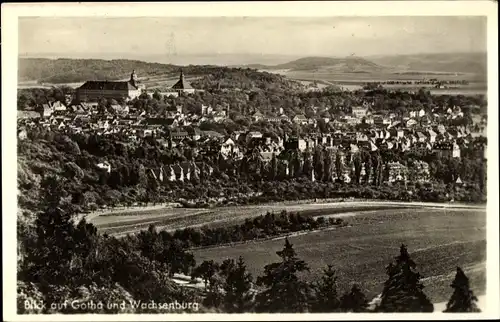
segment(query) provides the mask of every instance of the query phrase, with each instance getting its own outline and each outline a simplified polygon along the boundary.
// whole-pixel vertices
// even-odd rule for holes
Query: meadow
[[[295,79],[312,80],[323,80],[331,82],[356,83],[363,82],[397,81],[430,79],[435,78],[441,80],[466,80],[470,82],[486,82],[486,77],[482,75],[467,73],[452,73],[426,72],[404,73],[376,72],[337,72],[325,70],[309,70],[305,71],[281,71],[278,73],[289,78]]]
[[[200,209],[172,208],[143,209],[120,211],[114,211],[107,214],[97,214],[97,216],[89,216],[90,220],[101,232],[105,232],[111,235],[123,235],[129,233],[134,233],[148,228],[149,224],[154,224],[159,228],[165,230],[174,230],[179,228],[194,227],[203,225],[214,226],[232,225],[240,223],[247,219],[270,212],[278,212],[285,210],[292,212],[299,212],[304,215],[312,216],[330,214],[349,211],[353,211],[385,209],[408,207],[413,207],[415,206],[398,203],[391,203],[369,202],[354,202],[299,204],[275,204],[228,207]]]
[[[411,91],[417,91],[421,88],[428,88],[433,95],[486,95],[487,91],[487,82],[484,76],[473,74],[463,74],[420,72],[414,74],[410,73],[340,73],[318,70],[320,71],[281,71],[280,74],[292,79],[300,80],[302,83],[313,81],[324,82],[339,86],[347,90],[354,90],[361,89],[364,84],[370,82],[401,81],[416,81],[435,78],[445,81],[450,80],[465,80],[469,81],[469,85],[450,85],[454,88],[432,88],[427,84],[384,84],[383,87],[389,89]]]
[[[358,283],[371,299],[381,292],[386,277],[385,268],[399,252],[399,247],[403,242],[407,245],[412,257],[417,264],[417,270],[422,274],[426,292],[433,302],[447,301],[451,293],[449,285],[453,278],[456,266],[462,267],[469,276],[473,290],[479,295],[485,293],[486,223],[486,213],[480,210],[468,209],[439,209],[389,209],[365,212],[361,211],[352,211],[346,220],[349,226],[332,230],[327,230],[306,234],[291,236],[290,240],[299,256],[310,265],[311,271],[303,277],[310,281],[317,279],[327,264],[334,264],[339,277],[339,290],[346,290],[353,282]],[[254,277],[262,274],[264,265],[280,260],[275,252],[282,249],[284,241],[281,237],[272,240],[249,242],[232,246],[217,247],[193,251],[198,262],[212,259],[220,262],[226,258],[238,258],[241,254]],[[339,214],[333,216],[346,216],[346,214]]]

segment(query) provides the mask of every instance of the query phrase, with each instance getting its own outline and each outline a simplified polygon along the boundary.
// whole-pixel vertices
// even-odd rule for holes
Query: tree
[[[373,173],[373,185],[379,185],[383,166],[381,157],[379,153],[376,153],[373,157],[373,166],[374,170]]]
[[[395,258],[395,263],[391,263],[386,267],[386,271],[389,277],[384,284],[380,305],[376,310],[382,312],[433,312],[433,305],[423,292],[424,285],[420,282],[421,275],[413,270],[416,266],[415,262],[411,259],[406,247],[403,243],[400,248],[400,255]]]
[[[328,182],[329,181],[331,180],[332,176],[332,156],[330,152],[326,151],[325,151],[324,155],[323,166],[324,175],[323,180]]]
[[[324,166],[323,162],[324,158],[322,149],[316,148],[314,152],[313,159],[313,166],[315,174],[315,176],[320,182],[323,178],[324,174]]]
[[[264,291],[260,292],[256,297],[256,308],[258,312],[287,313],[297,313],[307,311],[310,297],[310,286],[305,282],[299,279],[297,274],[302,272],[309,271],[308,265],[297,257],[292,245],[286,237],[284,247],[282,251],[278,251],[277,255],[281,258],[280,262],[268,264],[264,268],[264,275],[257,278],[257,285],[265,287]]]
[[[209,283],[212,282],[215,275],[219,270],[219,265],[212,260],[208,261],[203,261],[199,266],[195,268],[193,275],[193,277],[201,277],[203,280],[205,285],[205,289],[208,289]]]
[[[20,275],[27,281],[37,282],[46,287],[51,284],[56,285],[68,285],[72,278],[82,274],[79,269],[75,269],[76,263],[80,263],[88,257],[95,242],[98,230],[91,224],[87,224],[84,219],[75,227],[73,218],[74,212],[72,207],[64,204],[65,191],[61,188],[64,183],[57,177],[49,176],[42,181],[42,205],[44,210],[38,215],[35,224],[35,233],[34,240],[25,241],[27,253],[26,264]]]
[[[355,283],[352,287],[350,292],[343,295],[340,300],[340,307],[341,311],[346,312],[363,312],[367,310],[368,306],[368,302],[365,295],[364,295],[359,287]]]
[[[365,181],[369,186],[370,182],[370,176],[372,169],[372,159],[370,155],[371,154],[367,154],[365,161]]]
[[[304,161],[303,164],[303,169],[302,173],[309,178],[311,178],[311,175],[314,170],[313,167],[311,160],[311,156],[309,152],[306,151],[303,156]]]
[[[152,96],[152,98],[158,101],[161,101],[161,96],[158,90],[155,90]]]
[[[336,171],[337,179],[341,181],[343,180],[343,166],[342,157],[340,153],[337,153],[335,159],[335,167]]]
[[[302,174],[301,158],[298,152],[294,152],[291,157],[292,158],[291,161],[293,173],[291,174],[296,178],[301,176]]]
[[[252,306],[253,296],[251,290],[252,282],[252,278],[251,274],[247,272],[245,264],[241,255],[236,265],[228,265],[229,269],[227,273],[224,288],[225,292],[224,301],[223,299],[225,311],[229,313],[241,313],[248,312]]]
[[[277,178],[278,174],[278,163],[277,158],[275,153],[273,153],[272,156],[269,172],[269,178],[270,180],[274,180]]]
[[[444,311],[445,313],[454,312],[481,312],[476,303],[478,300],[476,296],[474,296],[473,291],[470,289],[469,280],[468,278],[460,267],[457,267],[457,271],[454,279],[451,285],[450,285],[454,290],[453,294],[448,302]]]
[[[487,175],[486,166],[486,160],[482,159],[479,166],[479,183],[480,191],[484,193],[485,192],[486,184],[486,173]]]
[[[191,269],[197,264],[192,253],[187,252],[184,246],[180,240],[176,239],[168,243],[166,247],[164,247],[162,257],[162,261],[169,266],[169,273],[171,277],[173,274],[181,272],[181,273],[188,274]]]
[[[222,291],[223,281],[221,277],[217,272],[211,278],[208,286],[206,295],[203,301],[203,305],[207,307],[212,308],[210,307],[216,308],[220,307],[223,302],[223,296]]]
[[[362,166],[362,162],[359,153],[355,155],[353,163],[354,163],[354,167],[355,171],[354,170],[355,178],[355,183],[358,184],[360,183]]]
[[[319,313],[333,312],[337,311],[340,305],[337,292],[337,287],[336,285],[337,277],[332,265],[328,265],[326,269],[324,269],[324,274],[321,280],[314,286],[315,290],[315,298],[313,302],[312,308],[311,308],[313,312],[321,312]]]

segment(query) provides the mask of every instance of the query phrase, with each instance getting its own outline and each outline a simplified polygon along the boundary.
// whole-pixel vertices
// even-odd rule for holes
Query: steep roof
[[[144,123],[150,125],[173,125],[176,120],[173,118],[148,118],[144,120]]]
[[[129,82],[123,81],[87,81],[78,89],[89,90],[137,90],[138,88],[134,86]]]
[[[180,90],[185,89],[193,89],[193,88],[190,84],[185,81],[184,76],[182,71],[181,70],[180,77],[179,81],[172,86],[172,89]]]

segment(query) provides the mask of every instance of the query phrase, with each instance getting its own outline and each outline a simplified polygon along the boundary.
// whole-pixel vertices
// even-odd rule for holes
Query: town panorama
[[[372,56],[315,54],[278,62],[258,61],[235,63],[170,63],[180,55],[164,53],[163,63],[134,59],[19,57],[17,116],[18,261],[17,300],[19,314],[210,313],[481,312],[486,289],[486,253],[487,137],[488,111],[485,52],[473,47],[467,52],[414,53]],[[470,22],[443,17],[432,22],[444,25]]]

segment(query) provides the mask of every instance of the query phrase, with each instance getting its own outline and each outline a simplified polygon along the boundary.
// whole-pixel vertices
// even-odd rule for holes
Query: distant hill
[[[307,57],[298,59],[287,63],[270,66],[261,64],[255,64],[247,65],[246,67],[258,69],[271,70],[308,71],[314,71],[348,73],[358,73],[362,72],[367,73],[381,72],[386,73],[423,72],[450,73],[463,73],[486,74],[487,66],[487,58],[486,53],[441,53],[439,54],[424,54],[404,55],[361,57],[332,58],[326,57]]]
[[[306,57],[275,65],[253,64],[234,66],[268,71],[313,72],[339,74],[357,73],[376,74],[409,73],[429,72],[440,73],[472,73],[480,75],[486,75],[487,67],[487,58],[486,53],[455,53],[451,54],[424,54],[369,57],[346,57],[342,58],[328,57]],[[116,80],[128,78],[131,72],[135,70],[139,77],[160,75],[174,77],[178,75],[179,69],[183,69],[186,75],[197,77],[209,74],[226,67],[210,65],[194,65],[182,66],[123,59],[104,60],[100,59],[57,59],[35,58],[19,58],[19,66],[18,73],[19,81],[33,81],[57,84],[64,83],[75,83],[90,80]]]
[[[366,59],[359,57],[332,58],[328,57],[305,57],[287,63],[270,66],[259,64],[254,64],[248,65],[245,67],[260,69],[276,70],[278,69],[294,71],[311,71],[318,70],[347,73],[352,72],[375,72],[387,70],[389,68],[382,66],[380,66]]]
[[[134,69],[139,77],[160,75],[176,77],[181,69],[189,76],[200,76],[205,75],[220,69],[220,67],[207,65],[200,65],[178,66],[170,64],[150,63],[144,61],[119,59],[115,60],[89,59],[73,59],[19,58],[18,77],[19,81],[34,81],[57,84],[82,82],[89,80],[114,80],[127,79]]]
[[[487,68],[487,53],[440,53],[438,54],[425,54],[403,55],[369,57],[370,60],[379,65],[386,66],[402,70],[423,71],[443,72],[454,73],[465,73],[486,74]]]
[[[296,82],[276,74],[258,71],[247,68],[230,68],[225,66],[199,65],[178,66],[169,64],[151,63],[134,60],[70,59],[20,58],[18,74],[19,82],[58,84],[69,84],[83,82],[90,80],[126,80],[134,69],[140,80],[150,88],[159,88],[166,87],[169,80],[177,78],[181,69],[187,78],[195,88],[203,89],[228,88],[252,89],[257,88],[263,89],[272,88],[291,89],[301,85]]]
[[[167,73],[176,71],[176,67],[172,65],[168,65],[152,63],[146,63],[141,61],[123,60],[76,59],[56,59],[34,58],[20,58],[19,61],[18,75],[19,81],[30,81],[34,80],[39,82],[56,83],[66,83],[79,82],[89,80],[118,80],[128,77],[134,69],[138,75],[150,75],[154,73]]]
[[[336,70],[344,72],[371,71],[377,71],[385,68],[363,58],[357,57],[334,58],[324,57],[306,57],[304,58],[298,59],[284,64],[276,65],[276,68],[281,69],[303,70],[320,69],[325,69]]]

